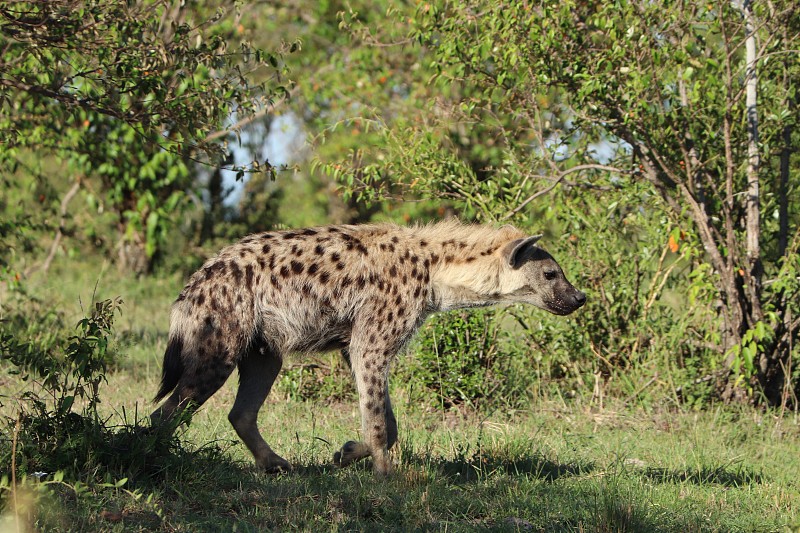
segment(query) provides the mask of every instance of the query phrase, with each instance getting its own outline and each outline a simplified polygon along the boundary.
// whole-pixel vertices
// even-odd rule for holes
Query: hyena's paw
[[[290,463],[278,455],[273,452],[273,453],[257,460],[256,463],[257,467],[266,472],[272,474],[287,473],[293,470]]]
[[[343,445],[342,449],[334,454],[333,461],[337,466],[343,467],[370,456],[370,452],[366,444],[362,442],[348,441]]]

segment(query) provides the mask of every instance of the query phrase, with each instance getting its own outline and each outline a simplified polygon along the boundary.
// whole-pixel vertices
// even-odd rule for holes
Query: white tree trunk
[[[745,79],[746,89],[746,120],[748,136],[748,154],[747,177],[746,206],[746,252],[749,265],[748,286],[753,320],[761,320],[760,292],[761,285],[760,238],[760,214],[759,169],[760,163],[758,143],[758,127],[757,94],[758,81],[757,74],[757,48],[754,19],[751,0],[743,0],[741,7],[745,25],[746,73]]]
[[[760,163],[758,147],[758,133],[756,43],[750,0],[746,0],[743,5],[743,13],[745,18],[746,38],[746,106],[748,135],[747,200],[747,252],[750,259],[759,255],[759,179],[758,172]]]

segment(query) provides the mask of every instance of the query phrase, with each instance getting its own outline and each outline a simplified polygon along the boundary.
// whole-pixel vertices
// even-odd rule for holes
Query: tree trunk
[[[762,319],[761,300],[761,282],[762,268],[760,254],[760,208],[759,171],[760,161],[758,144],[757,79],[757,53],[755,27],[752,11],[752,4],[750,0],[744,0],[742,7],[745,24],[746,72],[745,80],[746,88],[746,120],[748,139],[747,189],[746,198],[746,250],[749,272],[747,277],[748,293],[752,323]],[[762,364],[766,360],[762,357]],[[762,373],[767,368],[762,368]]]
[[[778,253],[779,257],[783,257],[786,253],[788,245],[789,223],[788,198],[790,161],[792,150],[792,135],[793,129],[790,123],[784,126],[782,134],[783,144],[780,156],[780,174],[778,191],[779,197],[779,222]],[[795,110],[795,102],[794,98],[789,98],[787,107],[791,115]]]
[[[117,250],[117,267],[121,272],[132,273],[138,276],[150,273],[152,266],[152,260],[147,255],[145,245],[145,236],[133,226],[126,213],[135,212],[136,198],[132,191],[126,191],[118,209],[117,231],[118,235]]]
[[[120,234],[120,238],[118,246],[118,267],[121,271],[138,275],[143,275],[151,272],[152,262],[146,255],[144,239],[137,231],[131,237],[123,230]]]

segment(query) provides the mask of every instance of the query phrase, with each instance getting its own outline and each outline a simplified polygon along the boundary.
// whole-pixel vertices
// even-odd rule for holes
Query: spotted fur
[[[536,244],[540,236],[531,237],[510,226],[495,228],[448,221],[425,226],[403,227],[388,224],[333,226],[252,234],[220,251],[193,274],[172,307],[170,332],[157,401],[168,398],[152,415],[155,424],[185,407],[197,408],[218,390],[237,366],[241,384],[228,419],[254,456],[258,466],[270,471],[290,469],[289,463],[275,453],[263,439],[256,425],[257,415],[288,354],[342,349],[350,362],[359,395],[363,442],[347,442],[333,460],[342,466],[371,455],[377,473],[390,471],[388,451],[397,440],[397,427],[386,386],[390,363],[431,312],[512,302],[526,302],[557,314],[568,314],[584,304],[585,296],[567,281],[556,261]]]

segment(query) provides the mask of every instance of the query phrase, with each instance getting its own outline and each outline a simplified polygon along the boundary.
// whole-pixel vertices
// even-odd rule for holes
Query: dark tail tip
[[[169,341],[165,352],[162,371],[162,376],[159,390],[154,398],[154,402],[160,401],[175,389],[184,371],[183,361],[181,355],[183,344],[181,337],[172,337]]]

